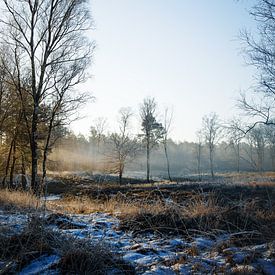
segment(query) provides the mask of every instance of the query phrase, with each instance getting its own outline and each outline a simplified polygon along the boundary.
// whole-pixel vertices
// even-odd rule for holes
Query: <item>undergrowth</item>
[[[51,269],[55,270],[62,274],[105,274],[111,270],[118,270],[122,274],[134,274],[134,269],[123,261],[120,257],[112,253],[108,245],[102,242],[89,242],[65,235],[57,231],[52,230],[47,227],[47,220],[38,216],[32,216],[24,229],[19,233],[15,234],[6,230],[0,231],[0,260],[8,263],[5,267],[4,273],[16,273],[21,270],[33,260],[43,255],[56,255],[60,256],[60,261],[52,266]]]

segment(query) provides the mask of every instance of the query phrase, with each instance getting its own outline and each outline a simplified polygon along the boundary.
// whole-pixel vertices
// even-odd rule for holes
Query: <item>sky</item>
[[[248,13],[255,0],[195,0],[91,0],[91,11],[94,22],[94,28],[89,34],[90,38],[96,42],[93,63],[89,71],[92,76],[80,89],[84,89],[92,94],[96,98],[94,102],[89,102],[80,112],[82,119],[75,122],[71,125],[76,134],[81,133],[87,136],[90,128],[97,117],[105,117],[108,122],[108,131],[115,131],[117,127],[118,110],[122,107],[131,107],[135,113],[132,125],[135,133],[140,133],[139,108],[144,98],[149,97],[154,97],[158,104],[158,115],[160,120],[165,108],[173,109],[173,119],[171,137],[176,141],[194,141],[196,137],[196,131],[201,128],[202,117],[212,112],[216,112],[222,120],[227,120],[236,114],[236,102],[240,92],[248,89],[253,84],[253,69],[247,66],[241,53],[240,31],[246,28],[253,32],[256,24]]]

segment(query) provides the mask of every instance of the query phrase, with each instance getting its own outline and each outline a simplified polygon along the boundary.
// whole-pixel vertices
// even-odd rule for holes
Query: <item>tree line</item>
[[[140,107],[139,122],[139,134],[134,134],[131,126],[131,119],[134,115],[130,108],[122,108],[119,113],[118,128],[117,132],[111,132],[106,119],[102,118],[95,119],[88,137],[76,136],[71,132],[59,141],[51,157],[50,169],[68,171],[89,171],[95,173],[99,172],[117,174],[120,183],[126,169],[127,176],[144,177],[149,182],[155,177],[160,177],[171,181],[176,179],[192,175],[201,178],[206,175],[215,176],[215,172],[232,172],[253,171],[257,172],[270,171],[275,171],[275,128],[269,125],[258,125],[246,134],[243,133],[243,128],[240,121],[236,119],[226,122],[222,121],[216,113],[211,113],[202,117],[202,127],[198,130],[196,142],[176,142],[171,138],[169,128],[166,130],[165,122],[168,116],[169,126],[172,121],[171,115],[167,109],[162,116],[158,116],[156,101],[152,98],[146,98]],[[154,107],[154,112],[148,112],[151,119],[144,117],[144,107],[148,107],[148,103]],[[148,128],[154,129],[152,125],[156,127],[154,134],[150,134],[148,146]],[[151,122],[151,127],[143,124]]]

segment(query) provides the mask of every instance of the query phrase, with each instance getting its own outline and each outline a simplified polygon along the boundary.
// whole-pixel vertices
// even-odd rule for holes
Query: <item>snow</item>
[[[234,254],[233,257],[233,261],[237,264],[239,264],[244,263],[249,256],[249,254],[244,252],[238,252]]]
[[[60,200],[61,199],[61,195],[50,195],[43,197],[40,199],[47,201],[51,201]]]
[[[207,238],[197,237],[199,238],[195,238],[195,240],[192,244],[197,247],[201,249],[208,249],[214,246],[215,242],[213,240],[205,239]]]
[[[185,241],[184,241],[180,239],[173,239],[169,241],[169,245],[172,247],[179,248],[189,247],[191,245]]]
[[[5,227],[9,228],[9,234],[12,234],[19,233],[27,223],[28,217],[27,215],[15,214],[7,214],[1,213],[0,216],[0,225],[3,229]]]
[[[263,259],[259,259],[258,261],[260,264],[265,274],[271,275],[275,275],[275,264],[273,259],[273,263],[271,260]]]
[[[30,275],[41,274],[44,272],[45,272],[54,265],[58,263],[60,259],[61,258],[57,255],[42,255],[37,259],[31,262],[27,267],[23,268],[19,274],[22,275]]]
[[[145,256],[139,253],[131,252],[129,253],[128,253],[122,258],[127,261],[132,262],[136,261],[144,257]]]
[[[149,275],[175,275],[176,273],[172,270],[171,269],[171,268],[163,266],[157,266],[159,267],[155,267],[151,269],[153,270],[145,272],[144,274]]]
[[[186,274],[184,275],[192,274],[191,267],[183,265],[180,265],[179,269],[178,270],[180,274]]]
[[[269,245],[265,244],[250,246],[241,248],[232,246],[224,249],[214,249],[219,246],[224,242],[230,241],[230,234],[209,238],[202,236],[184,238],[179,236],[175,237],[162,236],[153,234],[146,234],[134,235],[130,232],[125,232],[117,229],[119,226],[119,219],[106,213],[96,213],[87,215],[72,215],[58,217],[59,222],[69,223],[77,227],[72,229],[65,229],[59,226],[54,219],[48,226],[65,235],[72,236],[89,241],[99,241],[108,244],[112,251],[122,256],[124,260],[130,263],[135,267],[137,274],[193,274],[193,268],[196,267],[197,274],[211,273],[215,268],[226,267],[228,272],[233,272],[233,268],[243,270],[252,270],[252,273],[261,273],[262,269],[267,274],[275,274],[275,265],[268,253]],[[57,274],[50,268],[59,261],[60,256],[56,255],[43,255],[32,262],[22,270],[20,274]],[[28,219],[28,215],[2,213],[0,215],[0,224],[11,227],[14,233],[20,231],[27,223]],[[198,253],[193,256],[189,251],[195,247]],[[253,259],[251,265],[246,266],[246,259]],[[227,261],[229,256],[233,262],[231,266]],[[116,270],[113,270],[110,274],[116,274]],[[46,214],[45,219],[51,215]],[[253,258],[256,254],[258,255],[255,259]]]

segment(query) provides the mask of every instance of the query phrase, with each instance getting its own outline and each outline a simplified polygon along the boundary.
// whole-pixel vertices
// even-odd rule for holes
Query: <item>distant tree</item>
[[[157,121],[156,116],[156,110],[157,106],[156,102],[154,98],[145,98],[140,108],[140,114],[142,130],[143,133],[140,135],[145,143],[146,149],[146,162],[147,166],[146,175],[147,181],[149,184],[150,180],[150,155],[151,149],[155,147],[160,141],[163,137],[164,133],[164,129],[161,123]]]
[[[225,127],[225,130],[227,134],[229,146],[230,145],[234,152],[236,162],[236,166],[237,172],[240,172],[240,161],[241,157],[240,152],[240,146],[241,142],[244,137],[243,126],[243,124],[240,119],[233,118],[229,123],[228,126]]]
[[[167,172],[169,180],[172,181],[170,170],[170,165],[168,153],[168,139],[171,129],[171,125],[173,116],[173,112],[166,108],[164,113],[163,128],[163,132],[162,141],[164,149],[166,161],[167,167]]]
[[[216,113],[210,113],[210,114],[203,117],[203,122],[202,133],[204,137],[207,146],[209,150],[209,156],[210,168],[211,176],[214,177],[214,157],[215,147],[221,137],[222,129],[218,116]]]
[[[265,128],[265,135],[266,143],[269,149],[271,161],[271,165],[272,171],[275,171],[275,127],[274,125],[270,125]]]
[[[107,119],[103,117],[97,117],[94,121],[94,123],[92,127],[91,125],[90,132],[90,141],[91,141],[96,144],[98,152],[99,152],[100,148],[101,145],[104,140],[107,127],[108,127]]]
[[[131,161],[135,158],[137,154],[140,149],[140,146],[136,138],[132,139],[129,132],[129,128],[130,120],[133,114],[130,108],[122,108],[119,112],[120,117],[119,118],[119,132],[111,134],[110,138],[111,146],[111,154],[112,168],[115,173],[118,173],[119,179],[119,183],[122,184],[122,178],[126,163]]]
[[[262,172],[263,170],[264,159],[265,141],[265,127],[259,126],[252,128],[247,134],[246,137],[250,146],[250,155],[249,153],[250,161],[251,163],[258,172]],[[253,150],[255,153],[256,157],[254,158]]]
[[[196,143],[195,144],[195,150],[197,166],[197,172],[199,176],[200,180],[202,175],[201,168],[202,151],[203,145],[203,141],[204,137],[203,136],[202,131],[197,131],[196,135],[197,139]]]

